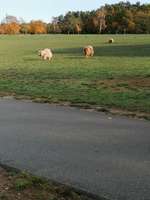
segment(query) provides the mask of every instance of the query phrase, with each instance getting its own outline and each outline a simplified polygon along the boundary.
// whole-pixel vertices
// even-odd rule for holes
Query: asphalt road
[[[44,176],[54,180],[60,182],[79,188],[100,196],[104,196],[113,200],[150,200],[150,122],[138,120],[112,116],[112,118],[102,113],[84,111],[74,108],[52,105],[5,99],[0,99],[0,162],[21,169],[25,169],[36,174]]]

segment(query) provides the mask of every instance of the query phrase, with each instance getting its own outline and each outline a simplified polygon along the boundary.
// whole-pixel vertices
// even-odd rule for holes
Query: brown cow
[[[85,57],[92,57],[94,54],[94,48],[90,45],[85,47],[84,48],[83,50]]]
[[[111,43],[109,44],[114,43],[114,39],[112,38],[111,37],[108,41],[108,43]]]

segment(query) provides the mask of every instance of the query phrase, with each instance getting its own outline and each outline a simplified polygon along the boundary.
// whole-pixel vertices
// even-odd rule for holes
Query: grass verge
[[[76,190],[67,186],[52,182],[45,179],[34,176],[26,172],[21,172],[15,169],[5,166],[0,166],[0,200],[105,200],[107,199],[97,197],[87,193],[79,191]]]

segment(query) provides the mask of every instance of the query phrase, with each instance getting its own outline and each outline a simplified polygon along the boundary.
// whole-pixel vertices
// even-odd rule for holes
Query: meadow
[[[0,96],[10,95],[29,97],[33,99],[42,99],[43,101],[61,103],[69,102],[73,104],[95,106],[106,108],[110,108],[150,114],[150,35],[18,35],[14,36],[0,35]],[[55,55],[51,62],[41,60],[37,53],[39,49],[50,47]],[[89,44],[93,45],[95,49],[95,55],[93,58],[85,59],[82,53],[82,47]],[[113,44],[108,44],[107,42],[110,37],[113,37],[115,41]]]

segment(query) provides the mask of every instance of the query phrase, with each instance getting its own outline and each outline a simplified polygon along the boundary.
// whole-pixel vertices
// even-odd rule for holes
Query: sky
[[[113,3],[117,3],[120,1],[112,0],[101,1],[99,0],[37,0],[0,0],[0,21],[3,19],[6,14],[9,15],[13,15],[17,17],[21,17],[27,22],[33,19],[37,20],[38,19],[48,22],[51,21],[52,17],[55,16],[59,16],[60,14],[64,14],[68,11],[70,11],[83,10],[83,11],[96,9],[103,5],[107,3],[109,4]],[[143,3],[147,3],[150,1],[148,0],[142,0],[139,2]],[[138,1],[136,0],[130,0],[130,2],[134,3]]]

